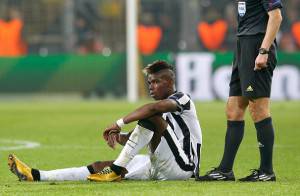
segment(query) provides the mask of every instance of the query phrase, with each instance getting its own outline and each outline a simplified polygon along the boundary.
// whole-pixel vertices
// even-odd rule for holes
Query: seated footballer
[[[163,61],[156,61],[144,68],[144,72],[147,77],[150,95],[156,101],[142,106],[115,122],[104,130],[103,136],[109,146],[114,148],[117,143],[125,146],[115,161],[98,161],[86,166],[52,170],[47,171],[30,168],[13,154],[9,154],[8,161],[9,168],[21,181],[64,181],[68,180],[73,181],[86,180],[103,182],[118,181],[123,179],[146,180],[185,180],[199,175],[200,158],[202,139],[200,124],[198,120],[195,106],[193,102],[187,94],[181,92],[177,92],[175,88],[175,74],[172,66]],[[137,121],[137,124],[131,132],[127,133],[121,132],[121,128],[125,125]],[[146,155],[138,155],[138,152],[147,145],[149,153]]]

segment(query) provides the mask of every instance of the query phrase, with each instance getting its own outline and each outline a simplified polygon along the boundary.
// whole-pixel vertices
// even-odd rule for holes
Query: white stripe
[[[218,178],[223,177],[222,175],[209,175],[214,178]]]
[[[221,174],[217,173],[213,173],[209,175],[213,176],[221,176]]]
[[[14,140],[4,139],[0,139],[0,151],[3,150],[16,150],[23,149],[36,148],[40,146],[40,143],[35,142],[31,141],[21,140]]]
[[[176,146],[177,149],[179,153],[179,155],[183,160],[185,164],[190,165],[191,165],[191,164],[187,156],[183,150],[179,142],[179,141],[176,136],[173,130],[170,126],[169,124],[167,127],[167,130],[171,137],[173,141]]]
[[[270,176],[261,175],[260,177],[259,175],[259,179],[262,180],[266,180],[270,179]]]
[[[184,105],[191,99],[186,95],[184,94],[179,100],[178,98],[178,102],[182,105]]]

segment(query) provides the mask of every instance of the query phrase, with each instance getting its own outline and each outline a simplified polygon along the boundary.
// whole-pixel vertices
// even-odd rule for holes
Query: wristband
[[[127,136],[128,134],[128,132],[120,132],[119,135],[122,136]]]
[[[117,119],[116,123],[120,129],[121,128],[125,125],[123,118],[122,118],[118,120]]]

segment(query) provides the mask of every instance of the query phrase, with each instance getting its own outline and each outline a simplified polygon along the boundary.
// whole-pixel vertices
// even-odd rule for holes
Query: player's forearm
[[[270,11],[269,14],[269,18],[268,22],[265,36],[262,43],[261,48],[265,48],[265,49],[269,50],[269,49],[271,45],[274,41],[279,30],[282,19],[281,13],[280,9],[275,9],[277,10]]]
[[[149,103],[151,104],[147,104],[137,109],[133,112],[129,114],[123,118],[125,124],[126,124],[139,120],[148,118],[160,112],[155,105],[155,103]]]
[[[124,124],[128,124],[132,122],[144,119],[146,119],[155,115],[161,114],[167,112],[175,112],[177,109],[177,103],[173,100],[167,99],[156,102],[144,105],[133,112],[129,114],[123,118],[120,119],[111,127],[108,129],[112,129],[116,127],[114,126],[119,127],[118,131]]]

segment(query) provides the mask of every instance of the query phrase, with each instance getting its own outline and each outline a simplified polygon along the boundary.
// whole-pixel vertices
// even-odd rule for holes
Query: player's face
[[[149,74],[148,77],[149,92],[151,97],[156,100],[161,100],[166,98],[171,94],[170,91],[170,81],[163,77],[161,77],[161,74]]]

